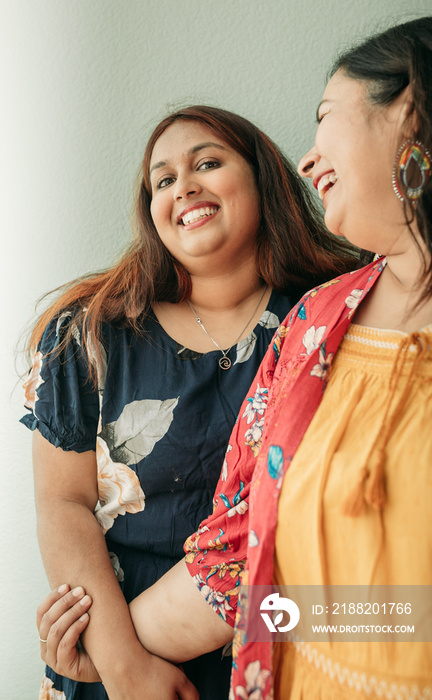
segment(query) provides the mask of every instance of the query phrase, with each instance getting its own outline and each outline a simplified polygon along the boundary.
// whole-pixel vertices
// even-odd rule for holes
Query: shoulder
[[[286,308],[291,309],[295,304],[298,300],[298,296],[290,295],[283,294],[275,290],[273,290],[268,303],[267,307],[270,311],[274,309],[281,310]]]
[[[103,365],[96,352],[91,356],[84,341],[82,324],[73,310],[59,312],[46,325],[33,360],[33,364],[28,376],[23,385],[25,401],[25,407],[29,412],[20,421],[32,430],[36,429],[52,444],[65,450],[73,450],[79,452],[94,450],[99,414],[99,396],[93,376],[100,382],[100,369]],[[95,358],[99,359],[99,365],[95,364]]]
[[[361,302],[380,274],[385,265],[385,259],[382,258],[366,266],[335,278],[309,291],[299,300],[280,327],[275,341],[277,358],[283,350],[291,353],[297,350],[303,354],[305,350],[308,355],[322,343],[332,330],[349,322]]]
[[[91,355],[91,347],[97,345],[106,348],[118,342],[130,343],[133,338],[141,335],[145,332],[142,324],[138,324],[136,329],[124,323],[118,323],[102,320],[98,323],[93,325],[85,316],[86,309],[72,307],[63,310],[52,317],[46,324],[41,336],[37,349],[45,355],[60,349],[62,353],[71,348],[76,351],[79,347],[86,354]]]
[[[66,353],[71,350],[74,352],[82,346],[82,324],[79,320],[79,310],[71,308],[60,311],[48,319],[41,331],[36,350],[38,354],[51,363],[55,361],[60,362],[64,358]]]
[[[331,317],[332,312],[336,314],[346,307],[350,309],[355,309],[374,282],[379,276],[385,265],[385,258],[379,259],[359,269],[346,273],[316,287],[305,294],[295,306],[290,317],[291,322],[298,318],[303,321],[306,310],[319,316],[321,312]]]
[[[259,324],[262,326],[275,330],[287,316],[293,308],[298,300],[298,297],[296,298],[282,294],[273,289],[266,308],[261,317]]]
[[[110,329],[108,324],[102,324],[91,330],[84,321],[85,309],[74,307],[62,310],[52,317],[46,325],[37,348],[36,357],[40,363],[42,380],[46,381],[57,376],[61,377],[62,381],[77,381],[84,384],[94,381],[98,375],[105,375],[106,363],[106,338],[109,338]]]

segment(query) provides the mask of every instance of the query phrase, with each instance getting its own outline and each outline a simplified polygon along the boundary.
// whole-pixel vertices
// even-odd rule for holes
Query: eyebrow
[[[213,142],[207,142],[201,143],[194,146],[188,151],[186,155],[192,155],[206,148],[210,147],[214,147],[223,150],[227,150],[223,145]],[[155,170],[159,168],[163,167],[167,165],[167,161],[159,161],[153,165],[150,169],[149,174],[150,174]]]

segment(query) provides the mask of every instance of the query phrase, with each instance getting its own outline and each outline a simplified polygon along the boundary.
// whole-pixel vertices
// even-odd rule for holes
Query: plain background
[[[170,109],[189,103],[204,103],[228,108],[256,122],[295,162],[313,144],[316,110],[325,82],[325,75],[336,53],[356,40],[392,24],[432,12],[432,0],[187,0],[3,0],[0,9],[0,62],[2,97],[0,140],[1,181],[0,186],[2,316],[1,359],[0,588],[0,697],[9,700],[36,699],[43,669],[34,619],[36,606],[48,588],[39,555],[35,533],[30,434],[19,422],[22,400],[17,374],[27,367],[20,355],[16,356],[16,345],[34,314],[35,302],[43,293],[83,273],[109,265],[129,239],[129,219],[135,178],[150,130]]]

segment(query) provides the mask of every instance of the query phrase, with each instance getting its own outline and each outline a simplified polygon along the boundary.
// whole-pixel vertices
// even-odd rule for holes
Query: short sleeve
[[[265,418],[276,365],[280,349],[280,340],[286,333],[282,325],[273,339],[244,401],[230,438],[222,470],[214,497],[214,509],[212,515],[202,522],[197,532],[190,536],[185,544],[186,562],[190,573],[201,592],[212,607],[229,625],[234,626],[235,616],[242,575],[245,565],[250,536],[249,531],[249,499],[250,487],[261,446]]]
[[[25,406],[29,411],[20,421],[31,430],[38,429],[42,436],[55,446],[67,451],[83,452],[96,449],[96,440],[99,417],[99,397],[97,388],[89,375],[89,363],[82,341],[81,332],[72,319],[72,312],[64,312],[49,323],[42,337],[34,357],[32,368],[23,385],[25,396]],[[72,339],[59,350],[59,346],[68,330],[72,330]]]

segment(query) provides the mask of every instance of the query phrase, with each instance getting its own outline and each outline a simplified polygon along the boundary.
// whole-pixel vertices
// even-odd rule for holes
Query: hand
[[[88,683],[100,681],[100,677],[90,658],[83,647],[78,645],[80,636],[88,624],[90,618],[87,612],[92,602],[90,596],[86,595],[84,589],[79,587],[69,591],[69,586],[64,585],[50,593],[42,602],[38,608],[36,621],[39,633],[40,642],[41,656],[42,660],[53,670],[57,673],[71,679]]]
[[[149,653],[142,648],[145,653],[142,664],[133,668],[132,672],[119,674],[117,678],[111,679],[104,679],[104,685],[110,700],[199,700],[199,693],[180,668],[165,660]]]
[[[41,658],[57,673],[77,681],[90,683],[100,681],[100,677],[93,663],[83,647],[79,643],[79,637],[88,624],[90,617],[87,612],[92,603],[90,596],[86,595],[82,586],[70,591],[68,586],[64,585],[50,593],[41,603],[37,612],[37,624],[41,641]],[[132,673],[121,674],[119,679],[103,679],[110,700],[162,700],[200,700],[197,690],[178,667],[146,651],[142,646],[143,663],[135,665]]]

